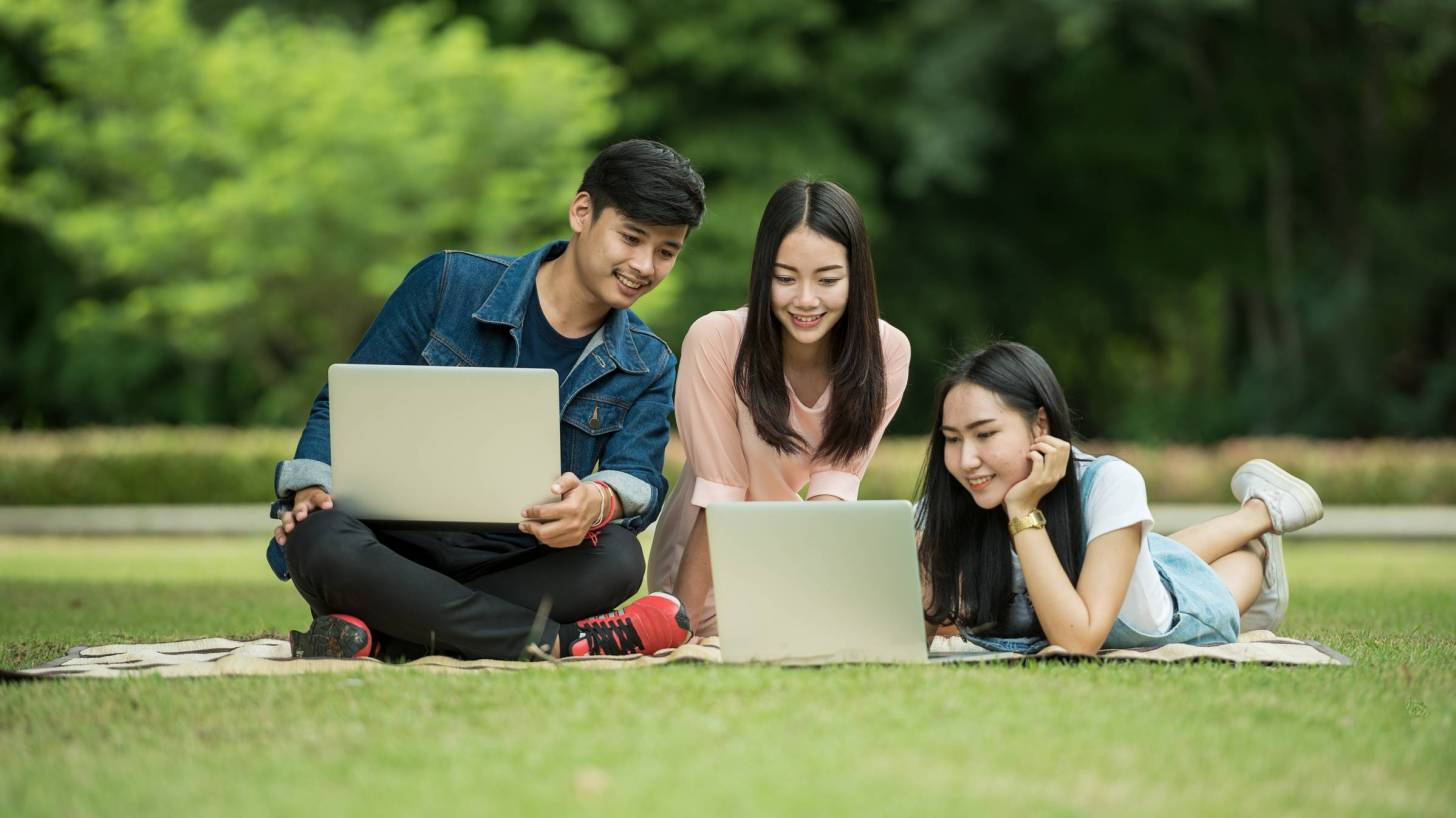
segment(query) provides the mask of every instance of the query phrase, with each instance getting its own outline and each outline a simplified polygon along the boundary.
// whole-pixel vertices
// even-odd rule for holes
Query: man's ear
[[[594,218],[594,213],[590,194],[585,191],[580,191],[573,200],[568,210],[568,220],[573,234],[581,234],[589,227]]]
[[[1033,437],[1038,437],[1049,433],[1049,423],[1047,414],[1044,407],[1039,407],[1036,416],[1033,426]]]

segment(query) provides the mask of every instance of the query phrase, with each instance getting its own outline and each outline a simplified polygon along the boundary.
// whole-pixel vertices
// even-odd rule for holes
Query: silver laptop
[[[927,653],[911,505],[904,500],[851,502],[747,502],[712,504],[706,512],[723,660],[727,662],[769,662],[780,664],[873,663],[926,663]]]
[[[557,373],[550,369],[535,369],[334,364],[329,368],[330,432],[335,506],[359,519],[408,527],[451,527],[514,530],[525,506],[557,500],[548,490],[560,473],[560,432]]]

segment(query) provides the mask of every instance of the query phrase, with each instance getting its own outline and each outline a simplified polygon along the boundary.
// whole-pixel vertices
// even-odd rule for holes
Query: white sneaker
[[[1242,505],[1252,498],[1258,498],[1267,508],[1274,529],[1258,538],[1263,550],[1264,572],[1260,592],[1251,606],[1241,617],[1241,631],[1267,630],[1274,631],[1281,625],[1289,605],[1289,588],[1282,547],[1282,534],[1307,527],[1323,517],[1323,506],[1319,496],[1309,484],[1295,477],[1267,460],[1255,459],[1241,466],[1232,477],[1231,486],[1234,495]]]
[[[1245,633],[1257,630],[1275,631],[1281,625],[1289,605],[1289,586],[1284,564],[1281,535],[1270,532],[1260,536],[1259,542],[1264,552],[1263,557],[1264,566],[1263,579],[1259,593],[1247,611],[1240,616],[1240,632]]]
[[[1320,497],[1309,484],[1290,474],[1271,462],[1263,459],[1255,459],[1244,464],[1234,474],[1231,483],[1232,492],[1242,505],[1252,498],[1260,499],[1267,509],[1273,525],[1273,533],[1283,535],[1309,526],[1322,518],[1324,511]]]

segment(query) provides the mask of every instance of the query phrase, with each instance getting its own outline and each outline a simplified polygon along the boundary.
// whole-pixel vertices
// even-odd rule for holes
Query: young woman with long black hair
[[[713,502],[797,499],[806,486],[809,501],[855,500],[863,473],[901,399],[908,376],[910,345],[904,334],[879,318],[873,263],[861,212],[852,195],[834,183],[796,180],[783,185],[771,198],[761,220],[752,259],[747,307],[707,314],[694,323],[683,342],[676,389],[676,418],[687,458],[655,532],[648,571],[651,590],[672,592],[686,604],[698,637],[717,634],[704,509]]]
[[[1240,510],[1164,537],[1153,532],[1144,480],[1134,467],[1113,457],[1091,457],[1072,447],[1072,420],[1062,390],[1046,360],[1026,346],[1002,341],[973,352],[958,363],[941,385],[917,509],[928,634],[944,627],[988,648],[1032,652],[1052,642],[1074,652],[1092,653],[1104,647],[1149,647],[1172,643],[1211,644],[1236,641],[1241,630],[1276,629],[1282,621],[1289,597],[1280,536],[1318,521],[1324,512],[1318,496],[1309,485],[1265,460],[1249,461],[1234,474],[1232,486]]]

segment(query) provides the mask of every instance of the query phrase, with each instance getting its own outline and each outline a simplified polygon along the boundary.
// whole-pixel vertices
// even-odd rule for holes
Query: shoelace
[[[645,647],[631,619],[620,610],[579,622],[578,625],[588,642],[588,654],[624,655],[628,653],[645,653]]]

